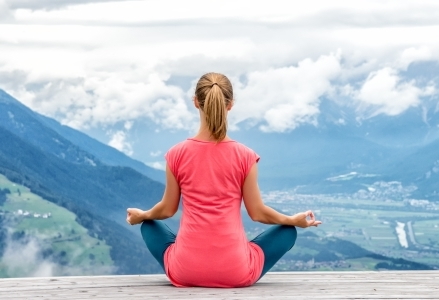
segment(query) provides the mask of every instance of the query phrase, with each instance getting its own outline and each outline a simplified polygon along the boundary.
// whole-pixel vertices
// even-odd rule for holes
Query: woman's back
[[[246,176],[253,164],[257,162],[259,158],[256,153],[243,145],[231,140],[227,140],[217,143],[192,139],[188,139],[170,149],[166,156],[167,162],[181,189],[183,212],[179,231],[175,244],[169,247],[165,255],[165,265],[168,276],[175,285],[188,286],[211,286],[226,287],[251,285],[259,278],[263,265],[264,257],[261,249],[256,245],[248,242],[243,227],[241,218],[242,186]]]
[[[248,286],[254,283],[264,274],[288,251],[293,247],[297,236],[296,226],[302,227],[317,226],[322,223],[316,220],[311,210],[290,216],[280,213],[263,203],[257,182],[257,167],[258,155],[243,145],[231,140],[227,136],[227,116],[234,103],[231,81],[221,73],[206,73],[197,82],[193,102],[200,115],[200,128],[195,138],[184,141],[171,148],[166,156],[166,187],[162,200],[152,208],[146,211],[135,208],[127,208],[127,222],[132,225],[142,223],[141,230],[142,236],[150,252],[163,268],[174,285],[179,286],[232,287]],[[251,219],[266,224],[280,224],[266,230],[248,243],[241,220],[241,204],[242,200]],[[171,217],[177,212],[181,197],[183,201],[183,212],[178,235],[159,220]]]

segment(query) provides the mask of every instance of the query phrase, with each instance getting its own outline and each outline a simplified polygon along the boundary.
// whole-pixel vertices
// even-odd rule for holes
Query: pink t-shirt
[[[241,287],[251,285],[257,281],[261,274],[264,262],[264,255],[262,249],[257,245],[247,241],[241,218],[242,188],[245,179],[253,164],[259,160],[259,156],[255,152],[243,145],[232,140],[219,142],[219,143],[188,139],[172,147],[165,156],[169,167],[176,179],[181,189],[183,210],[180,226],[175,243],[167,248],[164,258],[166,274],[174,286]]]

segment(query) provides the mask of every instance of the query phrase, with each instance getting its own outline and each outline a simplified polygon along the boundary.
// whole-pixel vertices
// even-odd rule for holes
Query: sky
[[[439,60],[439,1],[316,1],[236,1],[162,0],[158,1],[62,0],[0,0],[0,87],[32,109],[82,131],[93,133],[110,145],[132,156],[137,153],[133,131],[137,124],[148,122],[150,131],[171,132],[178,131],[195,132],[198,122],[198,114],[191,103],[196,81],[202,74],[213,71],[226,74],[232,81],[235,93],[235,105],[229,116],[230,130],[245,130],[249,127],[268,133],[286,133],[304,124],[316,124],[323,97],[354,107],[358,118],[369,118],[379,115],[397,116],[410,108],[433,104],[437,111],[439,78],[434,73],[407,75],[409,66],[419,63],[437,64]],[[152,162],[164,149],[148,152]]]

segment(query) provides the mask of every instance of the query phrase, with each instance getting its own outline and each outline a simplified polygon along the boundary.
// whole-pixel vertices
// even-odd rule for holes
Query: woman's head
[[[225,138],[227,130],[227,112],[230,108],[233,102],[233,91],[232,86],[228,78],[222,74],[216,73],[207,73],[200,78],[196,86],[195,94],[199,107],[203,112],[205,116],[207,126],[212,136],[215,140],[220,141]]]

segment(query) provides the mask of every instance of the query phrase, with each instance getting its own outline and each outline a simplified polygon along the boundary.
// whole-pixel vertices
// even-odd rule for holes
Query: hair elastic
[[[216,83],[213,83],[211,86],[211,88],[215,85],[220,86]]]

